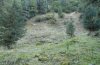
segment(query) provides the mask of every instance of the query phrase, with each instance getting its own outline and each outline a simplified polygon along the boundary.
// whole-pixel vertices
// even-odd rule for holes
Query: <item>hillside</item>
[[[32,44],[21,44],[15,48],[11,50],[4,50],[0,52],[0,65],[98,65],[100,64],[99,60],[100,62],[100,43],[99,45],[100,41],[99,41],[100,39],[98,38],[93,38],[85,36],[83,37],[84,36],[81,36],[77,37],[70,39],[67,40],[62,42],[63,43],[57,44],[53,44],[55,43],[49,44],[38,45],[36,46]]]
[[[56,43],[61,42],[66,39],[68,38],[66,34],[66,27],[65,23],[71,18],[75,21],[73,22],[76,30],[75,29],[75,34],[76,36],[83,35],[85,34],[83,33],[87,33],[86,32],[83,27],[79,20],[80,14],[81,13],[72,12],[74,13],[65,14],[64,12],[64,18],[59,18],[57,13],[55,13],[55,17],[57,21],[57,23],[53,25],[48,24],[49,21],[47,20],[40,22],[35,22],[35,18],[37,17],[32,18],[31,20],[27,21],[27,25],[26,26],[27,32],[25,36],[25,37],[20,40],[19,40],[18,44],[19,43],[21,42],[22,43],[37,43],[38,42],[43,43],[41,42],[46,43]],[[43,17],[47,15],[45,15],[40,15],[40,17]],[[51,14],[53,13],[49,13],[47,14]]]
[[[0,0],[0,65],[100,65],[100,0]]]
[[[94,38],[87,36],[86,35],[87,32],[84,29],[81,24],[79,20],[80,13],[78,13],[72,12],[74,13],[67,14],[66,13],[64,18],[58,18],[58,16],[55,12],[55,17],[57,20],[57,24],[53,25],[46,23],[46,21],[39,22],[35,22],[35,17],[28,21],[26,27],[27,31],[25,35],[22,39],[18,41],[16,45],[12,46],[15,48],[10,50],[1,49],[0,56],[0,65],[99,65],[100,63],[100,43],[99,38]],[[73,22],[76,28],[76,29],[75,33],[76,37],[69,39],[67,39],[65,31],[66,31],[66,27],[63,22],[71,18],[75,19],[74,20],[74,22]],[[44,16],[46,15],[42,15],[40,16]]]

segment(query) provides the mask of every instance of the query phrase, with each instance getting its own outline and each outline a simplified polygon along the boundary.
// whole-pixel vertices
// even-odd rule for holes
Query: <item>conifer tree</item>
[[[71,19],[67,22],[66,27],[66,32],[68,36],[73,37],[74,36],[75,28],[73,22],[74,22],[73,19]]]
[[[88,0],[86,5],[87,5],[84,9],[82,17],[83,19],[83,24],[85,28],[86,29],[90,31],[90,32],[97,31],[100,29],[100,9],[99,5],[96,5],[100,3],[100,0]]]
[[[12,44],[15,44],[17,40],[23,36],[23,33],[24,29],[23,28],[25,24],[24,19],[24,17],[22,15],[22,11],[18,5],[15,0],[14,0],[12,6],[7,9],[7,13],[3,12],[2,13],[3,16],[1,17],[3,17],[0,21],[2,22],[0,22],[2,27],[1,28],[0,32],[1,31],[0,33],[3,35],[0,35],[0,40],[1,38],[0,43],[0,44],[5,46],[9,49],[10,49]]]
[[[48,4],[47,0],[36,0],[37,2],[37,9],[39,14],[45,14],[46,13],[48,8],[48,6],[47,2]]]

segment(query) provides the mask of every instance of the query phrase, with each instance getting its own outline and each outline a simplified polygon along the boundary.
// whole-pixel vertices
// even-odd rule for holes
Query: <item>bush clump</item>
[[[84,28],[90,31],[98,31],[100,28],[100,18],[98,16],[99,10],[98,12],[98,7],[94,7],[93,5],[89,5],[85,10],[83,14],[83,22]]]
[[[53,19],[54,15],[52,14],[46,14],[45,19],[48,20]]]
[[[50,19],[48,23],[51,24],[56,24],[57,22],[58,21],[54,18],[52,19]]]
[[[47,21],[48,19],[48,23],[51,24],[56,24],[57,21],[53,14],[47,14],[45,18],[46,18]]]
[[[66,33],[69,35],[67,36],[73,37],[74,36],[75,28],[73,24],[73,20],[72,19],[69,21],[68,22],[66,25]]]
[[[42,17],[43,16],[39,16],[35,17],[35,22],[41,22],[45,20],[44,16]]]
[[[47,15],[40,16],[36,16],[35,18],[35,22],[38,22],[49,21],[52,23],[55,23],[56,19],[55,19],[53,14],[45,14]]]
[[[58,13],[59,17],[60,18],[64,18],[64,14],[62,13]]]

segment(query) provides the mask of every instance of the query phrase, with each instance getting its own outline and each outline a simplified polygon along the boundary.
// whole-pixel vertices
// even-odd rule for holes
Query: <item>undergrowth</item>
[[[99,60],[100,62],[100,51],[99,53],[100,47],[100,43],[99,45],[100,41],[99,41],[100,39],[98,38],[93,38],[85,36],[84,37],[82,36],[78,37],[76,37],[63,41],[62,43],[56,44],[51,43],[45,44],[34,46],[32,46],[32,44],[28,46],[26,45],[25,47],[21,48],[17,48],[10,50],[5,50],[4,52],[0,52],[0,65],[98,65],[100,64]],[[23,50],[27,50],[28,51],[23,51]]]

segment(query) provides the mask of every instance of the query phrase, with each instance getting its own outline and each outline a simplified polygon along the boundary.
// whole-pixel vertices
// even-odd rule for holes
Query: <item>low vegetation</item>
[[[93,38],[85,36],[84,37],[82,36],[78,37],[76,37],[69,39],[66,41],[66,40],[62,43],[58,44],[54,44],[50,43],[51,44],[45,44],[36,46],[30,45],[22,45],[25,47],[21,48],[17,48],[16,46],[16,49],[8,50],[6,50],[1,53],[0,54],[0,65],[55,65],[53,64],[62,65],[92,65],[90,64],[98,65],[100,64],[99,59],[100,61],[100,52],[97,52],[100,50],[99,47],[100,47],[99,42],[100,44],[99,38]],[[20,52],[21,50],[25,50],[21,52]],[[24,49],[22,48],[26,48],[26,50]]]
[[[49,24],[56,24],[57,21],[55,17],[52,13],[48,14],[47,14],[43,16],[36,16],[35,18],[35,22],[47,22]]]
[[[100,65],[100,0],[0,0],[0,65]],[[77,14],[80,13],[81,15],[80,19],[76,14]],[[77,34],[81,32],[84,34]],[[69,14],[70,12],[70,16]]]

